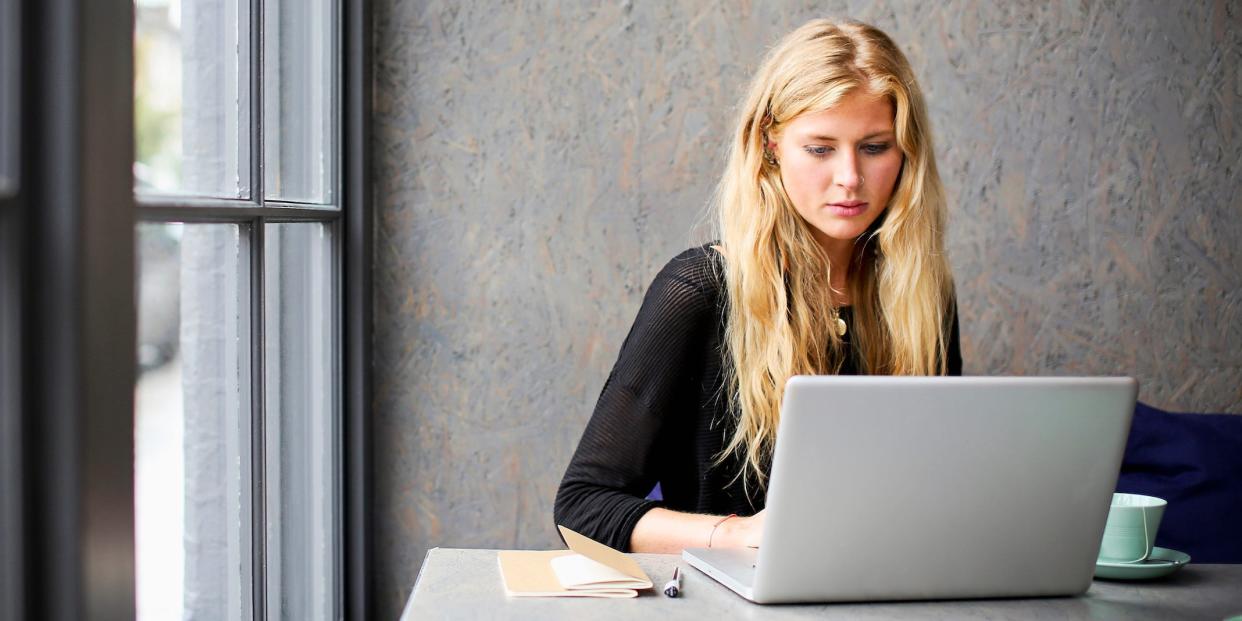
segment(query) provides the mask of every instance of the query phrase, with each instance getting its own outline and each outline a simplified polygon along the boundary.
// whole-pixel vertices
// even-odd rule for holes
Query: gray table
[[[591,621],[618,619],[797,619],[818,618],[867,619],[1124,619],[1128,620],[1221,619],[1242,613],[1242,565],[1190,565],[1168,578],[1147,582],[1095,581],[1083,597],[1061,598],[898,603],[760,606],[748,602],[685,563],[676,555],[635,554],[635,558],[659,588],[670,578],[675,565],[683,567],[683,596],[672,600],[652,589],[632,599],[556,598],[509,598],[504,594],[495,550],[437,549],[428,552],[401,619],[585,619]]]

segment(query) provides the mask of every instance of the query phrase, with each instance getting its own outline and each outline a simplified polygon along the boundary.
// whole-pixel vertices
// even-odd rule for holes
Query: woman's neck
[[[814,232],[816,239],[825,251],[830,263],[830,285],[834,291],[833,299],[836,304],[841,306],[850,304],[848,288],[849,278],[849,270],[853,253],[854,241],[834,239],[817,230]]]

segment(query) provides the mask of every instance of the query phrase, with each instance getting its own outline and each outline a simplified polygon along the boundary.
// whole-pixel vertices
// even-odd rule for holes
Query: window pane
[[[331,190],[335,160],[333,112],[335,108],[334,68],[337,45],[333,0],[271,0],[265,3],[264,28],[265,71],[264,80],[264,118],[265,196],[270,199],[315,203],[330,203],[333,199]]]
[[[135,191],[147,194],[180,194],[226,198],[248,198],[250,185],[249,22],[248,3],[241,0],[136,0],[135,55]]]
[[[20,39],[18,6],[16,0],[0,0],[0,198],[15,193],[18,170],[18,152],[19,144],[17,116],[18,94],[18,58]]]
[[[266,224],[265,279],[266,436],[268,583],[268,608],[270,619],[335,619],[339,600],[336,587],[339,471],[339,410],[337,389],[337,319],[333,272],[333,251],[329,227],[319,223]]]
[[[138,226],[139,376],[137,380],[135,430],[135,482],[137,605],[139,619],[247,619],[250,607],[250,509],[249,426],[247,266],[237,224],[143,224]]]

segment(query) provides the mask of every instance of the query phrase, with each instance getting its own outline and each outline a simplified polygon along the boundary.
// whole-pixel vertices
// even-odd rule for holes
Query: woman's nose
[[[861,184],[862,179],[858,165],[858,160],[856,156],[845,154],[839,160],[838,167],[834,174],[836,184],[847,189],[857,189]]]

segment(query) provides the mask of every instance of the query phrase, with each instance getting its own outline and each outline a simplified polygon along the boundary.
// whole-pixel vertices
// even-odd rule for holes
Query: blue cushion
[[[1190,554],[1195,563],[1242,563],[1242,414],[1173,414],[1138,402],[1133,420],[1116,491],[1157,496],[1169,502],[1155,544]]]

